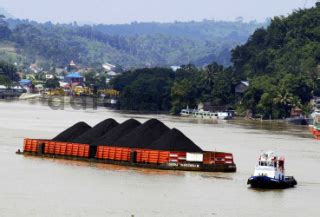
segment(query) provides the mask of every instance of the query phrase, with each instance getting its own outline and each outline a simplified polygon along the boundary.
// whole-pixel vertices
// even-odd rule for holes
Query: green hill
[[[320,51],[320,3],[311,9],[297,10],[287,17],[277,17],[273,18],[270,25],[266,28],[258,28],[245,44],[236,48],[232,52],[232,60],[234,64],[234,69],[239,77],[243,79],[249,79],[251,84],[249,90],[245,93],[243,105],[245,108],[253,110],[253,112],[261,114],[265,117],[279,117],[288,116],[291,108],[297,106],[307,110],[309,109],[308,104],[313,94],[319,95],[320,84],[318,79],[319,75]]]
[[[180,65],[190,63],[200,66],[216,61],[225,65],[230,65],[230,52],[233,47],[246,41],[249,35],[258,27],[265,25],[260,23],[226,22],[205,21],[201,22],[180,22],[163,24],[161,23],[135,23],[124,25],[106,25],[80,26],[76,24],[65,24],[39,23],[27,20],[9,19],[2,19],[0,28],[11,30],[5,35],[0,35],[0,42],[10,42],[16,50],[17,57],[16,60],[21,64],[28,64],[36,62],[41,63],[45,68],[51,66],[65,66],[70,60],[74,60],[79,64],[86,66],[99,66],[104,62],[108,62],[128,68],[135,67],[163,66]]]
[[[265,28],[258,28],[243,45],[235,47],[232,51],[233,66],[226,68],[215,63],[209,65],[205,68],[197,68],[191,65],[184,66],[174,73],[172,77],[166,79],[167,83],[163,85],[162,98],[157,96],[153,88],[160,84],[163,69],[150,69],[153,73],[139,70],[125,73],[111,81],[115,88],[121,91],[120,104],[123,108],[140,110],[152,108],[152,106],[158,110],[167,110],[169,100],[171,111],[177,113],[183,108],[188,107],[193,108],[200,102],[209,102],[214,106],[235,107],[239,113],[245,114],[250,109],[255,117],[270,118],[284,118],[289,116],[292,108],[298,107],[304,110],[306,115],[311,110],[310,99],[315,95],[320,95],[320,2],[316,7],[295,11],[287,17],[276,17],[272,19],[270,25]],[[249,80],[249,87],[243,94],[235,92],[235,86],[242,80]],[[162,101],[153,100],[157,98],[164,100]],[[167,102],[164,107],[162,102]]]

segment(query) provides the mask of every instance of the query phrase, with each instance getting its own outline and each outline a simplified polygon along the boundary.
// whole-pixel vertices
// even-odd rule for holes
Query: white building
[[[106,63],[102,65],[103,69],[105,69],[106,72],[113,71],[117,70],[116,69],[116,66],[108,63]]]
[[[103,64],[102,66],[105,71],[105,72],[108,76],[109,77],[113,77],[117,75],[118,73],[116,71],[116,66],[108,63]]]
[[[53,79],[54,77],[54,75],[52,74],[45,74],[45,78],[48,80],[49,79]]]

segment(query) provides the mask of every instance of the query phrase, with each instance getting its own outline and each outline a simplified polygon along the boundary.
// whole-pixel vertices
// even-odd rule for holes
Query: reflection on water
[[[212,174],[207,173],[209,174],[201,174],[201,177],[204,178],[209,178],[222,179],[229,180],[233,180],[233,179],[230,175],[229,177],[225,175],[227,174],[216,174],[216,173],[214,174],[210,173]]]
[[[260,189],[248,187],[248,190],[254,191],[255,193],[263,195],[264,193],[268,192],[277,194],[278,196],[285,192],[286,191],[293,190],[292,188],[286,189]]]
[[[238,118],[234,120],[229,120],[228,123],[242,128],[253,129],[258,129],[273,132],[271,133],[284,134],[288,134],[304,138],[312,138],[312,136],[309,132],[309,130],[308,126],[298,125],[294,125],[281,120],[277,121],[276,120],[272,121],[247,120],[239,118]],[[253,133],[266,133],[263,131],[256,131]]]
[[[180,176],[186,175],[184,174],[189,172],[181,171],[162,170],[156,169],[141,168],[135,167],[131,167],[119,165],[107,164],[103,163],[89,162],[76,160],[56,159],[44,157],[45,158],[40,158],[50,162],[57,164],[60,164],[64,166],[79,167],[87,168],[89,167],[93,169],[110,171],[127,172],[132,172],[139,173],[145,175],[169,175]],[[32,160],[38,160],[39,158],[40,157],[32,156],[23,156],[27,159]]]

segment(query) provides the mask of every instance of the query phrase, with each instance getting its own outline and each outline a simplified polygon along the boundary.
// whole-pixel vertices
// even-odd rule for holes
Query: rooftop
[[[82,78],[84,77],[79,74],[80,73],[74,72],[76,73],[71,73],[65,76],[68,78]]]

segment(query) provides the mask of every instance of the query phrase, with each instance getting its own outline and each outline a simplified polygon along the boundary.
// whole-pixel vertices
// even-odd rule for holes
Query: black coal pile
[[[138,121],[134,119],[130,119],[115,127],[109,131],[101,137],[94,140],[91,143],[92,146],[105,145],[112,146],[116,146],[114,143],[119,139],[124,136],[125,136],[129,133],[136,128],[142,124]]]
[[[156,119],[151,119],[142,124],[138,121],[134,119],[130,119],[120,124],[113,119],[106,119],[92,128],[84,122],[79,122],[57,135],[52,141],[69,142],[87,144],[93,146],[92,150],[93,150],[92,156],[95,155],[96,146],[103,145],[119,147],[138,148],[143,148],[155,150],[173,151],[192,152],[202,152],[202,149],[193,142],[180,131],[174,128],[172,129],[168,128],[164,123]]]
[[[89,144],[93,142],[96,139],[104,135],[119,125],[120,124],[113,119],[107,119],[99,123],[91,129],[87,131],[78,137],[72,140],[72,142],[76,143]]]
[[[165,132],[170,130],[169,128],[160,121],[156,119],[150,119],[148,121],[136,128],[131,132],[125,136],[116,141],[115,141],[113,145],[121,147],[140,148],[144,148],[149,145],[154,141],[160,138]]]
[[[193,152],[202,152],[202,149],[199,147],[187,137],[180,131],[174,128],[173,129],[164,133],[158,140],[154,141],[151,145],[146,147],[147,149],[158,150],[172,151]]]
[[[70,127],[64,131],[62,132],[52,139],[52,141],[67,142],[71,142],[76,138],[80,136],[84,133],[91,129],[91,128],[87,123],[83,122],[79,122],[74,125]]]

